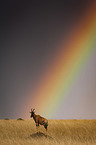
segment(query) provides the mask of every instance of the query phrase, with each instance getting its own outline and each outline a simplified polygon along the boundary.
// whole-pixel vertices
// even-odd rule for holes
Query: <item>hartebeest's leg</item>
[[[45,127],[45,134],[47,137],[47,127]]]
[[[39,124],[37,123],[36,122],[36,128],[38,134],[38,132]]]
[[[45,131],[45,136],[47,136],[47,128]]]

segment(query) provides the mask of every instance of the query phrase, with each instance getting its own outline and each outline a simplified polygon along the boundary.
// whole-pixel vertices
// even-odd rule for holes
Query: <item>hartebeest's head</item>
[[[34,113],[35,107],[33,110],[31,107],[31,112],[28,112],[32,114],[31,115],[30,117],[32,118]]]

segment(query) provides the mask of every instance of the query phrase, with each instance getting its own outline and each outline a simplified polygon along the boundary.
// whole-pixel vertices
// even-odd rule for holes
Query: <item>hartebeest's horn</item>
[[[31,107],[31,112],[28,113],[32,113],[32,109]]]
[[[35,109],[34,107],[33,112]]]

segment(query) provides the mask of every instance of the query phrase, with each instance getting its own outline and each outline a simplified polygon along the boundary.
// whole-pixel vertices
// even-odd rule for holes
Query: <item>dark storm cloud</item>
[[[87,2],[83,0],[79,0],[51,1],[43,0],[45,1],[36,1],[30,0],[32,1],[10,0],[1,1],[2,8],[1,9],[1,38],[0,61],[0,89],[1,87],[0,94],[0,118],[4,118],[8,117],[12,118],[16,117],[15,115],[16,111],[16,107],[20,105],[24,99],[23,97],[27,93],[29,88],[32,87],[33,91],[40,77],[47,68],[47,66],[51,64],[51,62],[58,51],[59,51],[58,46],[59,43],[62,38],[63,34],[66,41],[67,32],[72,28],[72,25],[82,17],[84,11],[90,1],[86,3]]]

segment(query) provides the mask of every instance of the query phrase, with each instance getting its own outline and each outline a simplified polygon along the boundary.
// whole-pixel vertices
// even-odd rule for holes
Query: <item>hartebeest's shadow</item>
[[[45,133],[39,132],[36,133],[32,134],[31,133],[30,137],[35,138],[40,138],[44,137],[49,139],[53,139],[53,138],[49,136],[44,134]]]

